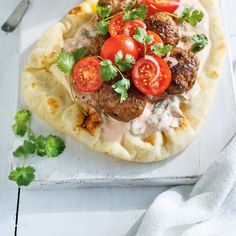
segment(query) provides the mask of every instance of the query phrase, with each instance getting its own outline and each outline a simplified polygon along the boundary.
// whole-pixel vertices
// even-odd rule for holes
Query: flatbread
[[[176,154],[185,149],[192,141],[206,117],[209,108],[217,85],[220,77],[220,70],[226,47],[223,28],[221,24],[222,20],[219,8],[219,4],[217,0],[200,0],[201,4],[207,9],[209,16],[210,26],[211,50],[209,56],[202,72],[198,79],[201,90],[200,94],[192,100],[190,104],[186,104],[181,106],[184,116],[184,122],[179,128],[171,129],[167,132],[157,132],[144,141],[137,137],[133,136],[129,133],[125,134],[121,143],[103,142],[100,137],[101,133],[101,129],[102,117],[92,109],[88,107],[84,109],[89,113],[89,117],[85,117],[78,105],[73,102],[67,90],[60,80],[65,75],[55,68],[55,64],[57,56],[63,46],[66,39],[74,36],[78,28],[91,19],[96,10],[96,0],[87,0],[69,12],[62,20],[51,27],[39,40],[35,45],[29,56],[29,58],[23,72],[22,89],[22,93],[26,102],[31,110],[43,120],[55,128],[85,144],[95,151],[106,153],[110,155],[127,161],[140,162],[147,162],[160,161]]]

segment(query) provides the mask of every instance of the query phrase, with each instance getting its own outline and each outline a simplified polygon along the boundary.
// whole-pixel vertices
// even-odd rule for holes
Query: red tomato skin
[[[142,28],[147,29],[147,27],[145,23],[143,21],[139,20],[133,20],[135,21],[131,21],[127,22],[124,28],[124,34],[127,35],[132,36],[134,35],[136,30],[138,27]]]
[[[180,0],[167,0],[169,2],[166,2],[166,0],[140,0],[138,2],[139,5],[143,5],[144,4],[148,6],[148,15],[152,15],[158,12],[166,12],[173,13],[176,11],[179,6],[179,4]]]
[[[81,92],[95,92],[99,90],[103,85],[103,80],[100,78],[99,71],[101,67],[100,64],[100,60],[93,57],[87,57],[79,60],[75,65],[72,72],[72,77],[74,85],[77,90]]]
[[[138,45],[134,39],[132,37],[124,35],[117,35],[119,36],[111,37],[106,40],[102,48],[101,53],[102,58],[110,60],[113,62],[114,62],[115,56],[117,53],[117,52],[121,50],[123,53],[124,57],[128,54],[132,55],[135,59],[136,60],[137,60],[139,56],[139,52]]]
[[[123,19],[123,15],[125,14],[122,13],[120,13],[116,15],[111,19],[109,26],[109,32],[112,37],[119,35],[124,34],[124,30],[126,23]]]
[[[140,68],[144,69],[145,67],[141,67],[146,65],[146,68],[147,69],[141,72],[146,76],[146,74],[155,76],[157,71],[157,70],[154,63],[151,63],[144,57],[137,61],[132,70],[132,78],[133,82],[137,89],[138,89],[143,93],[147,95],[158,95],[164,92],[169,86],[171,82],[171,72],[167,64],[162,58],[152,55],[153,58],[159,63],[160,69],[160,74],[157,79],[157,81],[152,81],[152,77],[141,78],[141,74],[137,75],[136,74],[136,73],[139,69]],[[153,83],[158,82],[159,87],[149,86],[149,84],[146,85],[144,84],[149,82]]]
[[[147,28],[146,24],[142,21],[137,19],[138,20],[131,21],[127,21],[123,20],[124,13],[120,13],[111,19],[109,26],[109,32],[112,37],[115,36],[124,34],[130,36],[132,36],[137,28],[138,27],[144,28],[145,29]]]

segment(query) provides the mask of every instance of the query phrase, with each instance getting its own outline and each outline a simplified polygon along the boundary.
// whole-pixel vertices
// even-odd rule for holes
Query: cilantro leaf
[[[15,135],[22,137],[26,134],[27,130],[27,125],[24,123],[14,123],[16,124],[12,125],[12,130]]]
[[[39,136],[35,139],[36,151],[37,155],[42,157],[45,156],[46,156],[46,152],[45,148],[47,139],[45,136],[41,135]]]
[[[172,50],[173,46],[169,44],[165,45],[164,45],[160,43],[156,43],[158,44],[154,44],[151,46],[151,50],[152,50],[155,55],[156,53],[156,55],[161,57],[166,55],[167,54]]]
[[[179,19],[181,23],[185,23],[183,22],[189,23],[192,27],[193,25],[193,27],[197,25],[197,23],[201,22],[204,16],[204,13],[203,12],[198,10],[194,10],[193,8],[185,8],[183,12],[182,13],[182,14]]]
[[[86,47],[82,47],[78,49],[74,52],[73,51],[73,55],[75,62],[76,62],[81,59],[88,55],[89,51],[90,50]]]
[[[64,150],[65,148],[65,144],[63,140],[59,137],[54,135],[49,135],[46,140],[45,147],[45,151],[47,156],[50,157],[56,157],[60,155]]]
[[[27,122],[30,121],[31,117],[31,112],[25,109],[22,109],[17,112],[15,116],[15,121],[16,121],[14,125],[13,124],[12,129],[14,133],[14,134],[23,137],[26,133],[28,128],[27,126]]]
[[[75,59],[72,53],[68,52],[67,52],[64,50],[62,50],[59,55],[56,62],[57,67],[63,72],[67,74],[68,75],[70,75],[72,71],[72,69],[75,63]]]
[[[80,48],[74,52],[68,52],[64,50],[62,50],[57,58],[56,64],[59,69],[63,72],[70,76],[74,65],[77,61],[84,57],[88,54],[89,50],[87,47],[82,47]]]
[[[131,85],[130,80],[124,77],[123,76],[122,80],[117,81],[112,87],[116,93],[120,94],[120,101],[121,103],[125,101],[128,97],[128,91]]]
[[[137,19],[144,20],[147,16],[147,5],[141,5],[137,7],[137,8],[133,10],[134,6],[135,8],[136,2],[137,1],[133,1],[132,3],[125,8],[124,13],[123,19],[127,21],[133,21]]]
[[[18,147],[13,153],[13,156],[18,158],[19,157],[25,156],[23,157],[25,157],[29,155],[30,154],[34,154],[36,149],[36,145],[33,143],[29,141],[25,140],[23,145]]]
[[[118,51],[115,57],[115,62],[117,65],[120,71],[123,72],[130,70],[135,63],[135,60],[133,56],[129,54],[126,55],[124,59],[123,60],[124,55],[123,57],[123,53],[120,49],[120,51]]]
[[[98,24],[97,29],[98,33],[102,34],[104,37],[108,32],[108,28],[110,21],[108,20],[102,20],[98,22]]]
[[[10,179],[8,180],[14,181],[16,182],[18,186],[28,186],[35,178],[35,170],[32,166],[29,166],[25,167],[20,167],[16,168],[16,170],[11,171],[11,172],[8,178]]]
[[[105,60],[100,63],[101,67],[100,71],[101,77],[103,81],[109,81],[113,79],[117,76],[118,72],[117,70],[110,60]]]
[[[192,47],[192,51],[195,52],[195,53],[200,51],[204,49],[208,44],[208,37],[207,39],[206,35],[202,34],[198,34],[194,35],[191,39],[192,43],[193,43]]]
[[[31,112],[29,110],[23,109],[21,110],[20,110],[16,113],[15,120],[18,122],[26,123],[27,122],[31,119]]]
[[[104,7],[97,5],[97,11],[98,15],[104,19],[105,18],[109,17],[112,11],[112,6],[108,6]]]
[[[154,41],[154,37],[151,35],[147,35],[147,33],[145,29],[140,27],[139,26],[136,30],[134,35],[133,36],[134,39],[140,43],[144,44],[144,45],[152,43]]]

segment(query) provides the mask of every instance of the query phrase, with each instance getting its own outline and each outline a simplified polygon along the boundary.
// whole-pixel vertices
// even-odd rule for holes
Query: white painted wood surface
[[[77,235],[96,236],[110,235],[119,236],[126,235],[130,236],[134,234],[139,223],[143,213],[157,195],[165,189],[163,188],[127,188],[123,189],[109,188],[103,188],[99,189],[80,189],[53,191],[22,191],[19,220],[19,236],[39,236],[43,235],[48,236],[62,236],[66,235],[71,236]],[[16,96],[13,84],[5,79],[10,77],[9,74],[14,77],[11,72],[15,71],[15,64],[13,59],[16,55],[17,51],[13,44],[18,42],[18,34],[17,32],[5,38],[0,32],[0,48],[5,52],[4,55],[12,55],[11,60],[3,64],[3,60],[0,60],[0,96],[5,99],[0,99],[0,107],[14,113],[14,105]],[[16,205],[16,190],[6,179],[9,156],[1,155],[0,176],[0,236],[12,236],[14,227],[14,212]],[[228,19],[227,24],[227,29],[230,30],[230,43],[233,59],[236,59],[236,39],[235,16],[233,20],[236,5],[234,0],[224,1]],[[0,128],[1,132],[0,145],[0,153],[9,148],[11,137],[9,127],[11,122],[0,116]],[[0,7],[0,20],[10,13],[10,9],[18,0],[1,0]],[[39,14],[43,19],[50,18],[50,14],[45,10]],[[50,6],[53,1],[56,7],[57,1],[47,0]],[[63,13],[58,10],[57,11],[58,17]],[[217,123],[223,127],[224,121]]]
[[[106,186],[107,184],[125,186],[136,185],[159,185],[192,183],[196,180],[195,176],[200,176],[217,157],[220,150],[236,131],[236,103],[233,86],[233,80],[231,74],[231,65],[227,56],[219,86],[214,98],[214,103],[210,110],[208,119],[204,124],[200,134],[186,150],[175,157],[159,163],[145,164],[136,164],[126,162],[98,153],[92,151],[84,145],[79,143],[74,139],[64,135],[67,148],[61,157],[56,159],[30,159],[30,163],[36,167],[37,171],[37,179],[29,188],[42,187],[54,185],[60,186],[70,184],[70,186],[102,185]],[[21,26],[20,43],[20,71],[23,66],[31,47],[34,43],[46,30],[51,25],[67,12],[77,1],[73,0],[65,1],[63,0],[57,1],[57,11],[55,11],[55,1],[41,0],[36,0],[32,2],[32,8],[26,16],[24,21]],[[39,119],[35,118],[33,128],[40,132],[51,133],[55,133],[55,130],[41,122]],[[22,98],[19,105],[25,107]],[[50,2],[46,9],[46,2]],[[61,136],[64,134],[56,132]],[[221,124],[224,119],[224,125]]]
[[[14,231],[15,216],[17,197],[17,188],[15,184],[8,181],[8,176],[10,165],[12,158],[10,153],[13,140],[13,136],[11,133],[11,128],[12,120],[0,114],[0,236],[4,236],[13,235]],[[15,113],[17,97],[17,86],[15,86],[18,76],[18,66],[16,66],[18,62],[18,57],[19,41],[17,40],[19,35],[19,29],[13,34],[7,35],[1,31],[0,34],[0,50],[1,54],[0,59],[0,109],[6,110],[13,114]],[[14,8],[17,2],[16,0],[9,0],[5,1],[0,1],[0,23],[6,20],[6,19]]]

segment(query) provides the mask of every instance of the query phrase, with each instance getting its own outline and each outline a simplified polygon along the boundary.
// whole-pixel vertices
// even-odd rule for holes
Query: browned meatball
[[[175,58],[176,62],[175,61],[174,65],[169,62],[168,63],[171,68],[172,76],[172,80],[171,84],[167,90],[168,94],[180,94],[187,91],[191,89],[195,83],[197,78],[199,66],[199,61],[197,57],[190,51],[179,48],[174,48],[171,53],[170,57]]]
[[[175,46],[178,44],[179,40],[178,27],[172,17],[167,14],[163,12],[159,12],[155,14],[147,18],[146,18],[145,22],[147,26],[147,29],[152,31],[158,34],[162,39],[164,44],[170,44],[174,46]]]
[[[112,11],[111,15],[117,14],[118,13],[124,10],[126,6],[130,4],[133,1],[131,0],[99,0],[98,3],[98,5],[104,7],[108,6],[112,6]]]
[[[163,94],[155,95],[148,95],[147,97],[147,101],[153,104],[155,104],[163,101],[170,95],[166,92],[161,93]]]
[[[98,101],[100,108],[104,110],[105,114],[106,113],[115,119],[124,122],[128,122],[140,116],[143,112],[146,105],[146,101],[145,96],[134,87],[131,87],[129,91],[129,95],[127,99],[122,103],[120,103],[120,95],[117,94],[113,89],[111,85],[105,84],[101,90],[99,92],[99,101]]]

